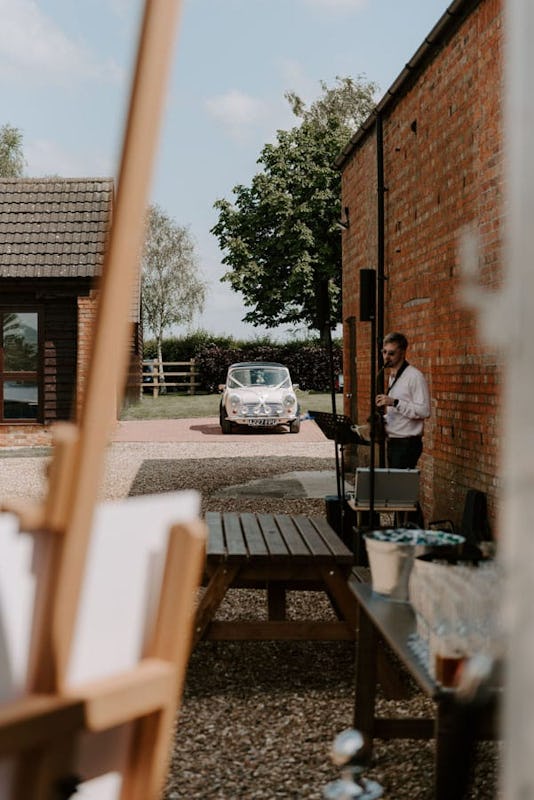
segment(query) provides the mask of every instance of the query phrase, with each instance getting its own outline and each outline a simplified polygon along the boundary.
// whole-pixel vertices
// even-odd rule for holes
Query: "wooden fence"
[[[167,389],[171,388],[191,395],[195,395],[195,389],[201,385],[197,379],[198,375],[195,359],[191,357],[190,361],[178,362],[161,362],[161,367],[158,359],[142,360],[142,383],[140,387],[140,395],[152,392],[152,397],[157,397],[161,394],[166,393]]]

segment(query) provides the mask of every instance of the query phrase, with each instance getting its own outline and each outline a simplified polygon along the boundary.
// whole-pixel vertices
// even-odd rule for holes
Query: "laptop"
[[[374,468],[374,507],[410,508],[416,505],[419,499],[420,469],[402,469]],[[355,478],[355,504],[359,506],[369,505],[370,491],[370,468],[357,468]]]

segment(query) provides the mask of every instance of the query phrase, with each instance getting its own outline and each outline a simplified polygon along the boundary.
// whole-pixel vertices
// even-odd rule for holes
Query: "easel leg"
[[[59,738],[53,738],[46,743],[46,747],[28,752],[19,760],[15,774],[13,800],[67,800],[75,791],[75,782],[72,770],[76,738],[73,734]],[[72,792],[68,792],[68,785],[72,784]],[[64,792],[60,791],[63,784]]]
[[[135,722],[135,729],[130,754],[128,770],[124,777],[120,800],[155,800],[160,797],[168,766],[168,759],[174,725],[174,706],[151,714]]]

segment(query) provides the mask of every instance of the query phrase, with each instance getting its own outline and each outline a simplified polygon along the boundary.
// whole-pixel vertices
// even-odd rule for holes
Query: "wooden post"
[[[159,365],[158,359],[153,359],[152,373],[153,389],[153,396],[154,398],[158,397],[159,389],[159,370],[158,363]]]
[[[195,370],[195,359],[191,357],[190,362],[190,383],[189,394],[194,396],[195,390],[195,381],[196,377]]]

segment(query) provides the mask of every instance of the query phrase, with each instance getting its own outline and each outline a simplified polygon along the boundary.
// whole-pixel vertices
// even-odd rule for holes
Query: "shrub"
[[[232,337],[228,336],[215,337],[202,329],[182,337],[171,337],[163,340],[162,347],[162,355],[164,361],[187,361],[191,358],[196,357],[197,353],[204,348],[213,344],[225,348],[234,346],[234,341]],[[143,355],[144,359],[151,359],[157,357],[156,343],[155,340],[145,340],[143,348]]]
[[[232,337],[219,337],[211,335],[203,330],[185,337],[166,339],[162,345],[163,361],[187,361],[194,356],[197,364],[202,391],[216,392],[220,384],[224,383],[229,364],[243,361],[272,361],[281,363],[289,368],[293,381],[303,390],[324,391],[330,390],[330,357],[327,349],[317,340],[304,340],[279,343],[272,341],[267,337],[247,342],[237,340]],[[333,369],[334,377],[342,371],[342,347],[340,339],[332,342]],[[144,358],[156,358],[155,341],[146,341],[144,348]]]

